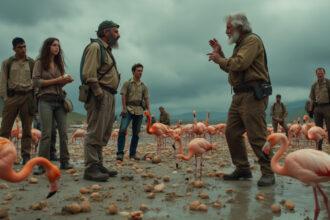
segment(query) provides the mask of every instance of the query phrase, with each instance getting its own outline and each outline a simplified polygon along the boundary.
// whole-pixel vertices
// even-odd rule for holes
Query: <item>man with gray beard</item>
[[[85,164],[86,168],[84,174],[84,179],[95,181],[106,181],[109,177],[116,176],[118,172],[109,170],[103,166],[103,157],[102,148],[107,145],[109,138],[110,138],[115,117],[115,96],[120,80],[120,76],[117,69],[116,62],[112,54],[112,48],[118,48],[118,43],[117,42],[120,36],[118,29],[119,25],[111,21],[103,21],[99,26],[97,32],[98,39],[91,39],[91,43],[85,48],[81,63],[82,83],[88,85],[90,91],[86,102],[85,103],[85,108],[87,111],[87,132],[84,143]]]
[[[216,39],[212,39],[208,42],[214,51],[208,54],[210,60],[219,65],[221,69],[228,73],[229,82],[234,92],[231,105],[228,113],[227,126],[225,134],[233,163],[236,167],[233,173],[224,175],[224,180],[236,180],[253,178],[249,165],[243,134],[247,132],[248,139],[251,146],[258,159],[261,169],[262,176],[258,182],[258,186],[269,186],[275,184],[275,178],[270,166],[270,158],[263,154],[262,148],[266,141],[267,129],[265,117],[266,117],[265,111],[268,104],[268,97],[271,93],[270,79],[268,73],[266,52],[262,41],[257,35],[253,34],[247,17],[241,13],[230,15],[226,17],[226,32],[229,44],[235,44],[233,54],[230,58],[226,58],[222,50],[221,46]]]

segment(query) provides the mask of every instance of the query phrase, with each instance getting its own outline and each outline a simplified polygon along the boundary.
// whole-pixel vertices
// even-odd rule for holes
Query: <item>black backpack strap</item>
[[[85,83],[83,79],[83,67],[85,60],[87,48],[89,47],[91,43],[95,42],[99,44],[100,50],[100,67],[104,65],[105,63],[105,58],[107,51],[104,47],[100,39],[90,39],[91,42],[85,48],[83,52],[83,53],[80,64],[80,79],[82,84],[86,84]],[[113,60],[113,64],[105,71],[104,72],[106,73],[112,69],[116,64],[113,56],[111,52],[108,52],[110,56]],[[97,73],[99,73],[100,77],[97,79],[100,80],[104,77],[105,74],[100,74],[99,70],[97,70]]]

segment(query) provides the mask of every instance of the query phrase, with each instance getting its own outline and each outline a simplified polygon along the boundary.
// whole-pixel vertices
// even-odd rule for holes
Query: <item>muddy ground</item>
[[[143,219],[227,219],[231,220],[256,219],[264,220],[271,219],[313,219],[314,206],[312,188],[305,186],[296,180],[287,177],[277,176],[275,186],[263,188],[257,188],[257,181],[260,176],[259,168],[252,151],[248,148],[249,156],[253,173],[253,179],[249,181],[229,182],[222,181],[222,174],[233,170],[228,150],[223,137],[216,137],[215,140],[218,144],[218,148],[205,156],[202,181],[205,185],[200,188],[195,188],[192,183],[194,179],[194,160],[181,162],[176,170],[173,151],[169,144],[162,152],[160,163],[154,164],[146,159],[138,162],[132,161],[126,158],[122,164],[116,163],[115,158],[116,148],[112,140],[104,150],[105,165],[118,170],[119,175],[104,183],[97,183],[83,180],[83,149],[79,143],[70,144],[72,162],[75,166],[75,170],[71,170],[70,173],[63,171],[60,183],[60,191],[40,206],[30,207],[34,204],[44,201],[48,191],[48,183],[45,176],[36,176],[38,183],[30,183],[28,179],[18,184],[13,184],[0,180],[0,211],[8,210],[2,215],[9,219],[87,219],[128,219],[130,212],[143,209]],[[140,156],[156,152],[155,138],[142,133],[138,150]],[[64,206],[74,203],[82,204],[83,200],[91,205],[91,211],[77,214],[69,214],[62,210]],[[207,206],[207,211],[193,211],[188,208],[193,200],[198,200]],[[154,186],[161,183],[165,185],[163,192],[155,192],[153,199],[153,194],[145,191],[153,190]],[[116,204],[119,213],[110,216],[107,211],[110,204]],[[278,214],[273,214],[270,206],[277,203],[282,211]],[[294,210],[288,210],[283,203],[286,200],[291,200],[294,205]],[[319,219],[326,219],[326,213],[322,204]],[[326,192],[330,195],[330,184],[323,184]],[[303,147],[313,147],[305,141]],[[86,187],[84,194],[80,193],[80,189]],[[19,170],[21,166],[15,164],[15,169]],[[329,153],[329,147],[325,146],[325,151]],[[91,187],[94,183],[100,185]],[[297,149],[297,146],[290,150]]]

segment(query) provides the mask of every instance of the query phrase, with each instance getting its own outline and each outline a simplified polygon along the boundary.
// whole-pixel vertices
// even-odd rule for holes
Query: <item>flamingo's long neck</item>
[[[288,148],[289,144],[288,140],[285,138],[281,138],[281,143],[282,143],[280,148],[272,158],[271,161],[271,167],[274,172],[281,175],[286,175],[286,173],[285,169],[281,164],[280,166],[279,161],[281,157]]]
[[[28,161],[24,167],[18,172],[16,172],[12,169],[8,170],[6,174],[3,176],[1,177],[5,180],[11,182],[20,182],[28,177],[32,171],[32,170],[35,165],[39,165],[43,166],[46,170],[48,170],[53,166],[50,161],[42,157],[37,157]]]
[[[179,144],[178,153],[181,154],[183,154],[183,146],[181,138],[175,142],[178,142]]]
[[[181,154],[178,155],[180,159],[186,160],[190,160],[194,155],[194,152],[193,154],[190,150],[187,155]]]
[[[207,112],[205,123],[206,126],[209,126],[209,112]]]
[[[150,114],[146,114],[147,120],[146,131],[148,134],[152,134],[151,129],[150,131],[151,125],[151,115]]]

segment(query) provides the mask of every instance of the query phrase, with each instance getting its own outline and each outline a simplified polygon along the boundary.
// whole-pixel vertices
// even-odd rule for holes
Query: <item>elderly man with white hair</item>
[[[253,178],[252,177],[244,140],[242,135],[247,131],[248,140],[252,148],[258,159],[261,169],[262,176],[258,182],[258,186],[269,186],[275,184],[275,178],[270,166],[270,158],[262,153],[262,148],[266,141],[267,129],[265,117],[266,117],[265,111],[268,104],[268,97],[272,91],[268,72],[266,52],[262,40],[257,35],[252,33],[249,21],[245,15],[241,13],[226,16],[226,32],[229,44],[235,44],[233,54],[230,58],[226,58],[222,50],[221,46],[216,39],[212,39],[208,42],[214,51],[208,54],[210,60],[219,65],[222,70],[228,73],[228,80],[234,92],[231,105],[228,113],[227,126],[225,134],[233,163],[236,167],[235,171],[230,174],[223,175],[224,180],[236,180]]]

